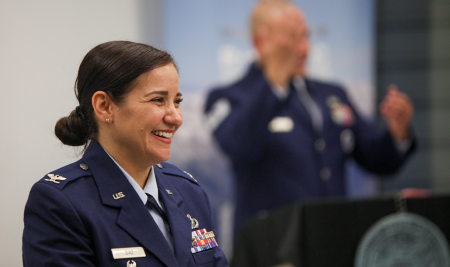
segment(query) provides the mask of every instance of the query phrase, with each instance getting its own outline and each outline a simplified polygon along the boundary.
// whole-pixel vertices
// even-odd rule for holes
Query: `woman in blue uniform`
[[[164,161],[169,160],[171,140],[182,123],[180,107],[182,97],[179,91],[177,67],[172,57],[165,52],[144,44],[122,41],[114,41],[98,45],[86,55],[80,66],[76,83],[76,94],[79,104],[68,116],[60,119],[55,126],[55,133],[62,143],[72,146],[85,146],[85,152],[80,160],[45,175],[31,190],[24,214],[23,257],[24,266],[176,266],[229,266],[215,239],[207,195],[191,175]]]

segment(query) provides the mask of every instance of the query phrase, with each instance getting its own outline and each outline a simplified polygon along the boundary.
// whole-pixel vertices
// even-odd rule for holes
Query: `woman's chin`
[[[164,162],[168,160],[169,160],[170,156],[170,153],[162,155],[157,155],[156,157],[156,155],[152,157],[152,161],[157,162],[154,164],[160,164],[158,163]]]

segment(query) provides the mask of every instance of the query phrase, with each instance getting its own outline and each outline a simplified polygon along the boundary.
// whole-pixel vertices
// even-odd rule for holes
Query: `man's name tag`
[[[143,247],[128,247],[126,248],[113,248],[111,249],[113,256],[114,259],[137,258],[140,257],[146,257],[145,251],[144,251]]]
[[[294,127],[294,123],[292,119],[289,117],[274,117],[271,121],[268,126],[269,131],[273,132],[274,133],[285,133],[290,132],[292,131]]]

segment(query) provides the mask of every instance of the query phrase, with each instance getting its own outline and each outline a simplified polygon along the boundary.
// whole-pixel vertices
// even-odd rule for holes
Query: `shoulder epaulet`
[[[162,162],[162,163],[156,165],[157,167],[161,169],[162,172],[169,175],[173,175],[181,177],[187,179],[192,182],[196,184],[198,184],[197,180],[190,174],[188,172],[180,170],[179,168],[172,164],[166,162]]]
[[[54,186],[62,190],[68,182],[78,179],[78,178],[91,175],[91,171],[90,171],[88,166],[81,160],[76,162],[65,166],[61,168],[51,172],[45,175],[38,183],[46,183]]]
[[[319,89],[326,88],[332,90],[344,91],[344,90],[341,84],[332,82],[326,82],[314,79],[306,78],[308,79],[305,79],[306,84],[311,87],[322,87]]]

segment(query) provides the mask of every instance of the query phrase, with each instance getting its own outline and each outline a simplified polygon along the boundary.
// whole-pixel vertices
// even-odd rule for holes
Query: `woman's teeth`
[[[171,139],[173,135],[173,133],[166,132],[160,131],[154,131],[156,132],[151,132],[154,134],[158,136],[165,137],[163,138]]]

